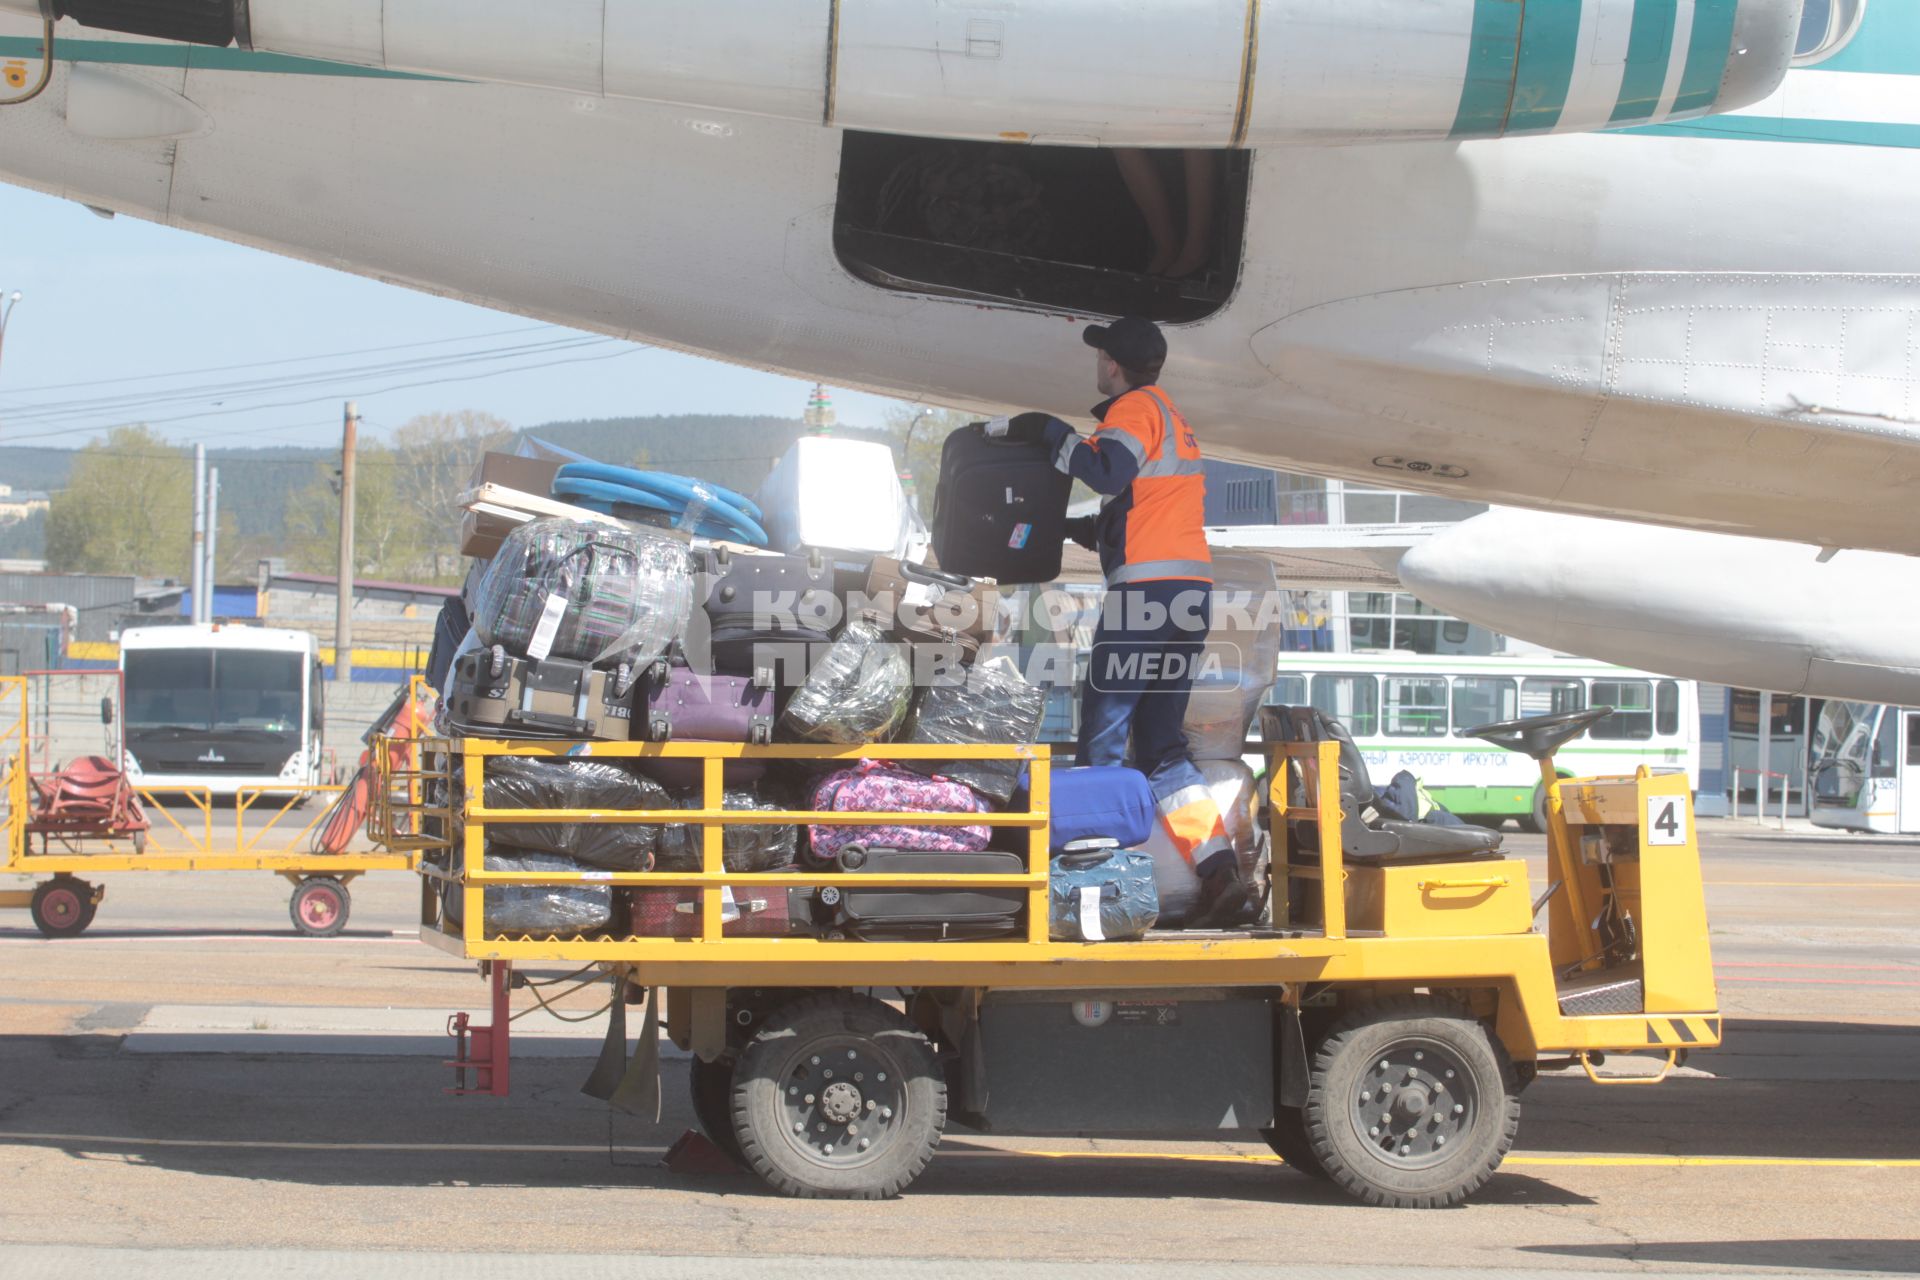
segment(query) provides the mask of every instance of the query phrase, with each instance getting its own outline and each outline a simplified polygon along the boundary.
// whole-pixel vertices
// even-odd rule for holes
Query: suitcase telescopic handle
[[[963,575],[953,574],[923,566],[901,561],[900,568],[902,577],[911,582],[929,585],[936,585],[964,591],[970,588],[970,579]]]

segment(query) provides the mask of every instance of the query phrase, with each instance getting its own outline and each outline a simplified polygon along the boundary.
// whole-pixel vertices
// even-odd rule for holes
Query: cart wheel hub
[[[1417,1086],[1409,1086],[1398,1091],[1393,1100],[1392,1108],[1395,1118],[1405,1123],[1416,1123],[1430,1111],[1430,1100],[1425,1089]]]
[[[821,1113],[830,1123],[845,1124],[858,1119],[861,1113],[863,1100],[860,1091],[853,1084],[838,1082],[828,1086],[820,1100]]]

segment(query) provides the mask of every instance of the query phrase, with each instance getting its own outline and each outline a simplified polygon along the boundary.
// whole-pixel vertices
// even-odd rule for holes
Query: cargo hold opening
[[[834,230],[835,253],[848,272],[881,288],[1100,315],[1136,314],[1164,323],[1192,323],[1217,311],[1229,299],[1240,271],[1250,154],[1243,151],[1138,150],[955,141],[849,131],[844,134]],[[1168,245],[1155,243],[1148,212],[1156,189],[1164,198],[1173,256],[1190,262],[1166,262]],[[1188,228],[1188,210],[1200,213],[1200,227]]]

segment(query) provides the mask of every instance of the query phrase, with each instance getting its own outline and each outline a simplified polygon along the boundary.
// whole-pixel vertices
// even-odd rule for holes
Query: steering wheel
[[[1536,760],[1550,756],[1567,742],[1578,736],[1591,725],[1613,713],[1614,707],[1604,706],[1484,724],[1468,730],[1471,735],[1480,737],[1504,749],[1521,752]]]

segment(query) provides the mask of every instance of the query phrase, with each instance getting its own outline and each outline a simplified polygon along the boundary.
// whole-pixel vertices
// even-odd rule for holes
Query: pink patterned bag
[[[929,777],[883,762],[869,760],[827,776],[813,790],[811,808],[826,812],[867,812],[990,813],[989,803],[967,786],[943,777]],[[986,826],[813,826],[809,827],[811,854],[816,861],[831,862],[849,844],[914,851],[971,853],[987,849],[991,830]]]

